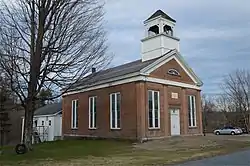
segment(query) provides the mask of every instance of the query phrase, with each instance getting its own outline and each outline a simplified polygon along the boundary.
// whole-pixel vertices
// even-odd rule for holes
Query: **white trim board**
[[[192,89],[201,90],[199,86],[198,88],[198,86],[184,83],[173,81],[161,79],[149,77],[148,78],[147,76],[146,81],[149,82],[157,83],[165,85],[170,85],[180,87],[188,88]]]
[[[188,88],[192,89],[201,90],[199,86],[189,84],[173,81],[161,79],[145,76],[135,76],[137,77],[132,77],[127,79],[116,81],[109,83],[104,84],[95,86],[92,87],[74,91],[63,94],[63,96],[71,95],[79,93],[81,93],[94,90],[111,87],[114,86],[123,84],[128,83],[139,81],[142,81],[156,83],[167,85],[170,85],[180,87]]]

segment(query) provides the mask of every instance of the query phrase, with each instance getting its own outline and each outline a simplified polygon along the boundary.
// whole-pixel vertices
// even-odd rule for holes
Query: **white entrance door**
[[[180,120],[179,109],[173,108],[175,109],[170,109],[171,123],[171,134],[172,136],[176,135],[180,135]]]

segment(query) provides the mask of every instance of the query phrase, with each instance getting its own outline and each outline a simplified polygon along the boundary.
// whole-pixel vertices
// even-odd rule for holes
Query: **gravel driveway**
[[[246,150],[244,151],[238,152],[222,156],[219,156],[211,158],[195,161],[191,161],[183,164],[175,165],[178,166],[250,166],[250,150]]]

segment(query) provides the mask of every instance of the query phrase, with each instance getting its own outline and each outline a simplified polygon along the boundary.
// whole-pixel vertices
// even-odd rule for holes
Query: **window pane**
[[[148,91],[148,100],[150,101],[154,100],[152,98],[153,92],[152,91]]]
[[[195,124],[196,119],[195,114],[195,97],[193,96],[191,97],[192,101],[191,104],[192,102],[192,114],[193,126],[195,126],[196,122]]]
[[[75,112],[76,116],[75,114],[76,118],[76,126],[74,127],[78,127],[78,100],[76,100],[76,107],[75,105],[76,109],[76,114]]]
[[[93,99],[91,96],[90,101],[90,127],[93,127]]]
[[[159,124],[159,119],[157,118],[155,118],[155,126],[156,128],[159,127],[158,122]]]
[[[158,96],[159,98],[158,93],[158,92],[154,92],[154,109],[155,121],[155,125],[154,123],[155,127],[160,127],[158,126],[159,116],[159,104],[158,106],[159,102],[158,104],[159,100]]]
[[[158,124],[158,118],[159,114],[158,116],[158,110],[154,110],[155,116],[155,128],[157,123]],[[156,121],[157,119],[157,122]],[[158,126],[159,125],[157,125],[157,126]]]
[[[149,91],[148,96],[148,102],[149,110],[152,110],[153,109],[153,105],[151,104],[153,104],[152,97],[152,91]]]
[[[112,110],[112,128],[115,128],[115,110]]]
[[[112,128],[116,128],[115,123],[115,118],[113,118],[112,121]]]
[[[75,125],[75,101],[72,101],[72,126],[74,129]]]
[[[148,91],[148,100],[149,114],[148,113],[149,119],[149,127],[153,127],[153,101],[152,96],[153,92],[152,91]]]
[[[159,108],[158,103],[158,92],[154,92],[154,105],[156,111],[157,109],[157,112]]]
[[[120,126],[121,118],[121,109],[120,111],[121,105],[121,97],[119,93],[117,95],[117,128],[120,128],[121,124]]]
[[[120,94],[117,94],[117,111],[120,111],[120,105],[121,99]]]
[[[115,94],[112,94],[112,110],[115,110],[116,106],[115,108]]]
[[[93,112],[95,112],[93,114],[94,118],[94,122],[93,127],[96,127],[96,97],[94,97],[94,103],[93,110],[94,108]]]
[[[114,128],[115,128],[115,108],[116,110],[115,103],[115,94],[110,94],[110,115],[111,113],[110,118],[111,126],[109,127]]]
[[[152,111],[153,110],[149,111],[149,127],[153,127],[153,120],[152,115]]]
[[[191,105],[190,100],[191,96],[188,96],[188,114],[189,122],[189,126],[192,126],[191,113]]]

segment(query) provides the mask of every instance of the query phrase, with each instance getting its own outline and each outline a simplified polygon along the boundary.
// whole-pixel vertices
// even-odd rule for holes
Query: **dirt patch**
[[[155,150],[174,151],[182,151],[189,150],[204,149],[218,147],[226,145],[227,142],[228,144],[228,141],[243,142],[250,142],[250,137],[249,135],[231,136],[217,136],[210,134],[211,135],[203,136],[188,136],[184,137],[182,136],[176,137],[172,137],[161,140],[155,140],[146,142],[142,144],[137,144],[133,147],[148,150]]]

